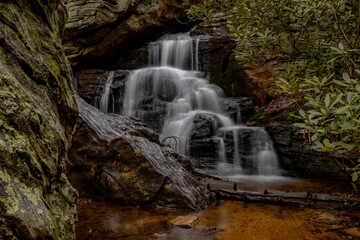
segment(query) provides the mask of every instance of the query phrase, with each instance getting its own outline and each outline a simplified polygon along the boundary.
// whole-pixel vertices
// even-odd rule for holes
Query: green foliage
[[[275,59],[285,67],[286,71],[275,79],[277,84],[277,93],[286,96],[289,102],[298,106],[299,110],[294,116],[301,120],[294,125],[302,131],[315,150],[330,152],[357,186],[360,182],[360,159],[355,161],[347,157],[351,153],[360,151],[360,38],[359,34],[360,24],[360,13],[359,2],[355,0],[275,0],[271,1],[255,0],[208,0],[191,8],[188,12],[191,19],[204,20],[204,24],[211,24],[219,15],[228,19],[228,28],[238,41],[237,54],[240,60],[247,62],[255,60],[259,62]]]

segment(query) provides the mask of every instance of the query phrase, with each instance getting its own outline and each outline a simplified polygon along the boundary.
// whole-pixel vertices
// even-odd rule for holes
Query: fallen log
[[[311,208],[330,209],[347,209],[351,207],[352,210],[360,210],[359,204],[353,204],[356,203],[360,203],[360,198],[356,197],[343,195],[337,196],[326,194],[315,194],[311,197],[307,197],[307,193],[301,192],[267,192],[267,194],[257,192],[239,191],[233,191],[217,189],[212,189],[210,190],[216,194],[217,199],[231,200],[249,202],[263,203],[272,204],[292,206],[301,207]]]
[[[236,183],[224,178],[214,175],[209,174],[197,169],[193,172],[197,177],[201,178],[203,183],[207,184],[207,188],[216,195],[217,199],[249,202],[271,204],[291,206],[322,209],[345,209],[360,210],[360,196],[338,193],[334,194],[318,193],[310,191],[306,192],[296,192],[274,191],[265,190],[264,192],[244,191],[239,188]],[[229,186],[233,186],[231,191]]]

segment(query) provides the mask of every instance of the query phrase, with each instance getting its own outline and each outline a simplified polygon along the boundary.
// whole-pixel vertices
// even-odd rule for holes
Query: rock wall
[[[289,113],[295,111],[297,107],[289,105],[286,99],[280,98],[273,101],[260,111],[263,115],[259,115],[258,123],[266,127],[274,142],[274,145],[278,153],[281,166],[288,171],[288,174],[292,176],[303,177],[338,178],[342,178],[346,177],[340,166],[336,162],[330,155],[329,153],[323,152],[319,152],[312,150],[307,137],[305,139],[303,133],[300,129],[295,129],[292,125],[296,122],[297,118],[289,117]]]
[[[64,6],[57,0],[36,0],[32,1],[18,0],[0,1],[0,239],[74,239],[76,214],[77,191],[70,185],[64,171],[67,150],[71,137],[77,114],[77,108],[73,98],[73,91],[71,85],[71,70],[61,46],[61,38],[66,14]]]
[[[148,39],[155,39],[163,34],[163,29],[169,32],[184,29],[190,27],[186,24],[182,24],[177,19],[184,19],[185,15],[185,9],[199,1],[181,0],[93,0],[65,0],[69,15],[69,18],[66,24],[64,43],[67,55],[73,66],[82,67],[103,67],[108,68],[116,59],[112,58],[116,55],[121,57],[120,61],[126,65],[121,68],[139,67],[135,59],[145,55],[146,49],[139,47],[137,58],[124,54],[130,48],[134,49],[136,46],[140,46]]]
[[[195,35],[209,35],[210,37],[208,41],[201,44],[200,51],[203,56],[199,59],[205,59],[206,63],[203,63],[207,67],[203,70],[208,72],[210,77],[210,82],[219,86],[223,89],[227,97],[250,97],[257,106],[263,106],[270,102],[272,98],[267,94],[275,82],[270,79],[279,72],[279,68],[274,60],[262,65],[257,65],[256,63],[244,64],[237,57],[237,55],[234,51],[238,49],[238,44],[237,42],[227,29],[226,24],[229,20],[224,16],[219,16],[212,25],[201,25],[192,33]]]

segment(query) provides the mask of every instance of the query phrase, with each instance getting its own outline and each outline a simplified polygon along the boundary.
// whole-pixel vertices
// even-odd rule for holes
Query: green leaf
[[[311,139],[313,142],[316,141],[318,136],[316,135],[318,134],[313,134],[311,138]]]
[[[337,103],[340,101],[343,95],[343,93],[340,94],[336,97],[332,98],[331,104],[330,107],[331,108]]]
[[[341,43],[338,44],[340,50],[344,51],[342,50],[344,50],[344,45]]]
[[[353,98],[353,93],[351,92],[349,92],[347,96],[347,102],[350,104],[352,102]]]
[[[299,113],[301,117],[306,118],[306,115],[304,111],[303,110],[299,110]]]
[[[340,54],[342,54],[342,51],[340,49],[333,47],[329,47],[333,50],[334,50]]]
[[[316,146],[321,147],[321,148],[325,146],[320,142],[321,141],[316,140],[314,141],[312,142],[314,142]]]
[[[345,83],[338,80],[333,80],[333,82],[341,86],[348,87],[349,85]]]
[[[344,131],[345,130],[353,129],[354,125],[350,122],[347,121],[345,122],[342,124],[341,123],[341,127]]]
[[[355,182],[358,180],[359,176],[357,172],[355,172],[351,174],[352,178],[352,181]]]
[[[329,94],[327,94],[325,98],[325,106],[328,108],[330,104],[330,101],[331,99]]]
[[[349,76],[347,73],[343,73],[343,79],[348,83],[352,82],[351,81],[350,77]]]
[[[360,85],[356,85],[356,89],[359,93],[360,91]]]
[[[330,148],[333,148],[333,146],[328,139],[324,139],[323,142],[324,145]]]
[[[298,128],[304,128],[307,126],[303,123],[295,123],[294,126]]]
[[[335,113],[338,114],[342,114],[348,111],[349,107],[350,106],[345,106],[340,108],[339,108],[335,110]]]

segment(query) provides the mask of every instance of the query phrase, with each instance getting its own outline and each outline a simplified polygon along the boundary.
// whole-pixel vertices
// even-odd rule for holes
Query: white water
[[[112,71],[111,70],[108,74],[106,83],[105,84],[104,90],[100,100],[100,110],[105,113],[109,112],[108,111],[109,99],[111,84],[113,83],[114,77],[114,72]]]
[[[223,112],[220,103],[219,89],[201,77],[201,73],[197,71],[199,67],[199,38],[192,39],[188,33],[168,36],[149,45],[149,63],[151,67],[135,70],[128,76],[123,107],[124,114],[145,120],[150,111],[159,112],[166,107],[166,112],[160,136],[161,140],[170,145],[179,153],[189,155],[189,145],[195,117],[200,115],[210,117],[215,123],[214,129],[217,134],[213,138],[218,140],[218,155],[217,174],[222,175],[236,175],[251,174],[265,176],[275,176],[280,174],[277,157],[270,138],[264,129],[237,125]],[[150,106],[146,105],[148,102],[157,103]],[[245,138],[240,138],[245,131]]]
[[[166,37],[150,44],[148,53],[149,55],[149,62],[148,60],[150,66],[172,66],[177,68],[184,69],[194,70],[198,71],[199,67],[199,60],[198,56],[199,44],[199,38],[194,39],[190,37],[190,33],[181,34],[173,35],[170,38]]]

